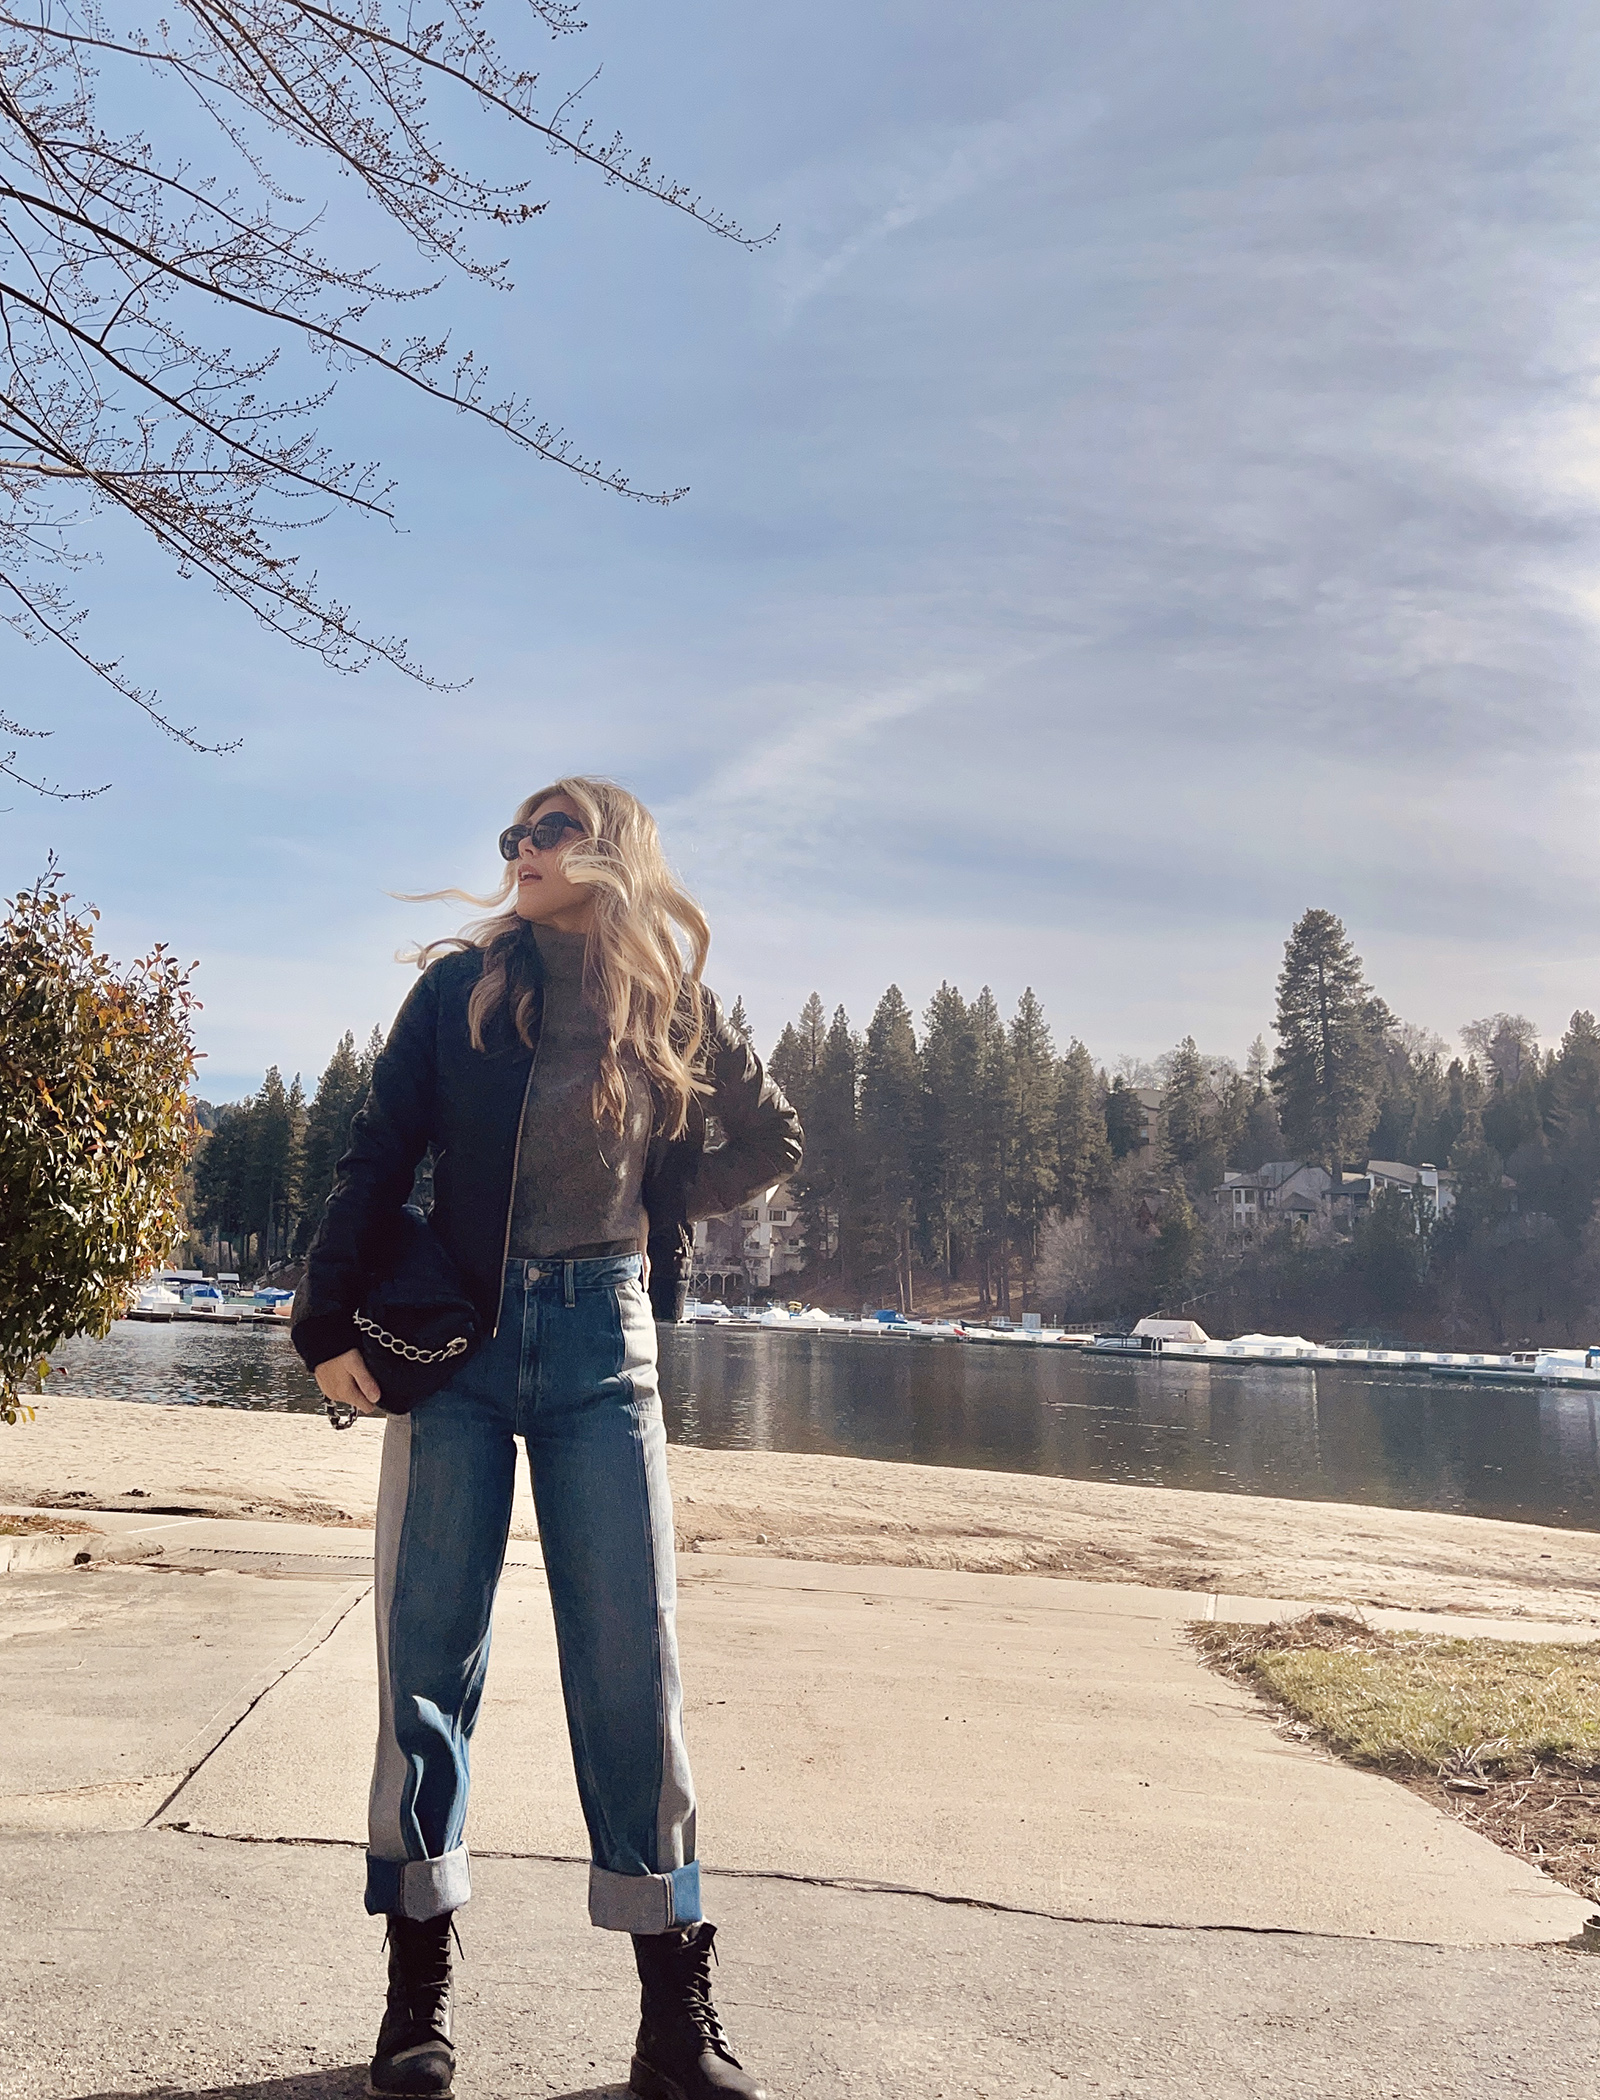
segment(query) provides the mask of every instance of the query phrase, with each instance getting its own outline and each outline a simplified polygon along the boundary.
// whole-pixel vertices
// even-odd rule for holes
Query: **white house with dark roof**
[[[753,1289],[768,1289],[781,1277],[804,1268],[807,1256],[799,1209],[787,1182],[724,1217],[695,1221],[693,1289],[697,1295],[742,1297]]]
[[[1370,1160],[1366,1163],[1369,1199],[1385,1189],[1397,1189],[1409,1194],[1419,1195],[1433,1217],[1445,1215],[1454,1208],[1455,1196],[1454,1176],[1426,1161],[1415,1167],[1401,1162]]]

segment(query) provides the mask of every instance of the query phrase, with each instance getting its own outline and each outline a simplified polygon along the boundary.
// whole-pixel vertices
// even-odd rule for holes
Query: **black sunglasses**
[[[499,848],[506,862],[513,862],[518,858],[521,842],[527,838],[537,851],[546,851],[559,844],[565,832],[570,830],[582,836],[584,826],[566,812],[550,812],[531,824],[523,823],[510,826],[499,836]]]

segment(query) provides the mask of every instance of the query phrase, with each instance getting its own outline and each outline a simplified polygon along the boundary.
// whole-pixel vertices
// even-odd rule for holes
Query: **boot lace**
[[[459,1930],[452,1915],[444,1932],[426,1935],[415,1930],[396,1932],[392,1917],[386,1928],[384,1948],[393,1950],[399,1959],[399,1982],[408,2019],[425,2026],[433,2025],[441,2013],[451,1981],[451,1939],[455,1942],[456,1951],[465,1957]]]
[[[675,1983],[682,1996],[674,2010],[684,2025],[692,2030],[703,2043],[731,2063],[737,2064],[711,1997],[711,1967],[716,1958],[714,1940],[707,1934],[698,1940],[684,1943],[676,1967]]]

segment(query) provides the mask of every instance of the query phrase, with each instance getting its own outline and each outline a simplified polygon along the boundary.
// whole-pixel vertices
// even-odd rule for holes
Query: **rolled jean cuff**
[[[589,1883],[589,1914],[593,1926],[637,1934],[653,1934],[698,1922],[702,1917],[699,1864],[694,1861],[669,1873],[653,1875],[616,1874],[591,1863]]]
[[[469,1852],[463,1845],[436,1859],[390,1860],[367,1854],[366,1911],[373,1915],[401,1915],[419,1922],[459,1909],[471,1898]]]

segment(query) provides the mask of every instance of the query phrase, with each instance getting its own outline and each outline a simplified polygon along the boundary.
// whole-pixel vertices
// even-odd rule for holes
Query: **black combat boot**
[[[408,2100],[450,2100],[456,2058],[451,2038],[451,1914],[447,1912],[422,1922],[394,1914],[388,1920],[388,2000],[369,2073],[369,2093],[380,2096],[408,2096]]]
[[[641,1985],[641,2021],[630,2073],[629,2090],[643,2100],[768,2100],[763,2085],[742,2068],[733,2053],[711,2001],[710,1968],[714,1952],[715,1926],[704,1922],[668,1933],[632,1936]]]

